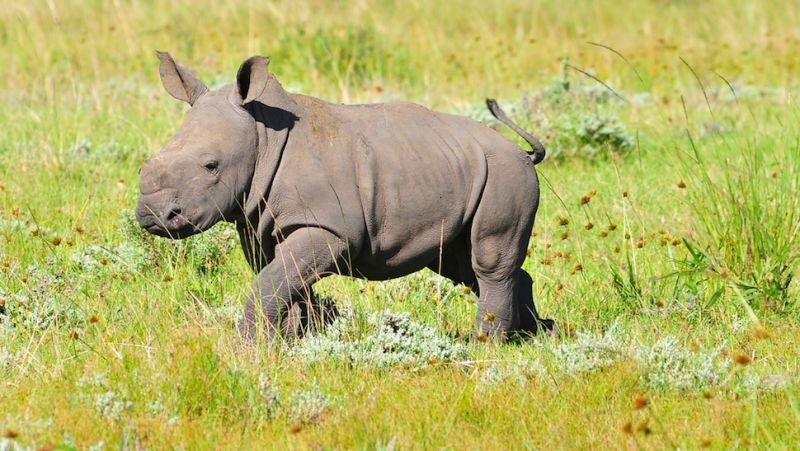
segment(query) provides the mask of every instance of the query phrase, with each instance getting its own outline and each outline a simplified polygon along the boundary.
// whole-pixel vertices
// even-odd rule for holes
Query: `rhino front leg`
[[[244,341],[251,341],[262,333],[269,338],[280,332],[293,334],[300,323],[299,316],[313,300],[312,284],[326,276],[339,273],[339,268],[347,249],[346,244],[343,240],[323,228],[307,227],[293,232],[281,243],[276,247],[275,257],[259,274],[249,295],[244,316],[239,325],[239,332]]]

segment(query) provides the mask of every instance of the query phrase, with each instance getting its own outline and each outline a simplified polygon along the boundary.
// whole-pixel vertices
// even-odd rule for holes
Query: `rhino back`
[[[487,127],[468,118],[434,112],[416,104],[396,103],[365,105],[334,105],[311,97],[298,96],[294,99],[302,105],[305,112],[286,149],[270,200],[277,213],[278,235],[311,224],[327,228],[348,241],[354,253],[353,263],[356,271],[371,279],[391,278],[417,270],[434,261],[442,248],[458,237],[471,222],[487,179],[487,160],[496,152],[522,152],[515,145]]]

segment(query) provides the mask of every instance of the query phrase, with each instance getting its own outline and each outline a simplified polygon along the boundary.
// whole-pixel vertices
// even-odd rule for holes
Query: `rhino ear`
[[[269,77],[268,66],[270,61],[269,57],[259,56],[253,56],[242,63],[237,73],[237,90],[239,99],[242,105],[250,102],[259,97],[268,82]]]
[[[209,90],[192,72],[177,64],[168,52],[157,52],[160,63],[159,72],[162,83],[167,92],[176,99],[181,100],[193,105],[198,98],[203,94]]]

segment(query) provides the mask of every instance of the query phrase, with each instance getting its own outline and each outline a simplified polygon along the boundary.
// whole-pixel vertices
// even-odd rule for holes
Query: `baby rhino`
[[[311,97],[288,93],[268,71],[269,58],[258,56],[247,59],[238,70],[235,83],[212,91],[166,53],[159,53],[161,82],[169,94],[192,105],[185,123],[157,156],[143,163],[136,219],[149,233],[178,240],[205,231],[221,220],[236,224],[245,256],[257,275],[238,331],[247,340],[286,331],[288,323],[299,324],[291,316],[308,314],[314,282],[333,273],[379,281],[403,276],[427,267],[473,290],[480,297],[476,334],[504,339],[517,332],[533,334],[541,328],[551,330],[554,322],[540,318],[533,303],[531,278],[522,268],[539,200],[539,187],[534,165],[544,158],[545,150],[537,140],[508,119],[492,100],[486,100],[491,113],[519,134],[535,149],[530,155],[492,129],[468,118],[435,112],[411,103],[352,105],[333,104]]]

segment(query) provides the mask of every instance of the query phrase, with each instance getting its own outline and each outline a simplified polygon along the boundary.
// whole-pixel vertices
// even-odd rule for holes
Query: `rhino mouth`
[[[177,228],[165,227],[157,223],[148,226],[144,226],[145,230],[154,235],[166,238],[177,239],[187,238],[188,237],[196,234],[202,232],[202,230],[195,226],[190,224],[186,224]]]
[[[150,214],[136,215],[140,226],[151,234],[161,237],[175,239],[180,239],[188,237],[203,231],[203,229],[185,219],[185,218],[179,215],[166,220],[162,220]]]

